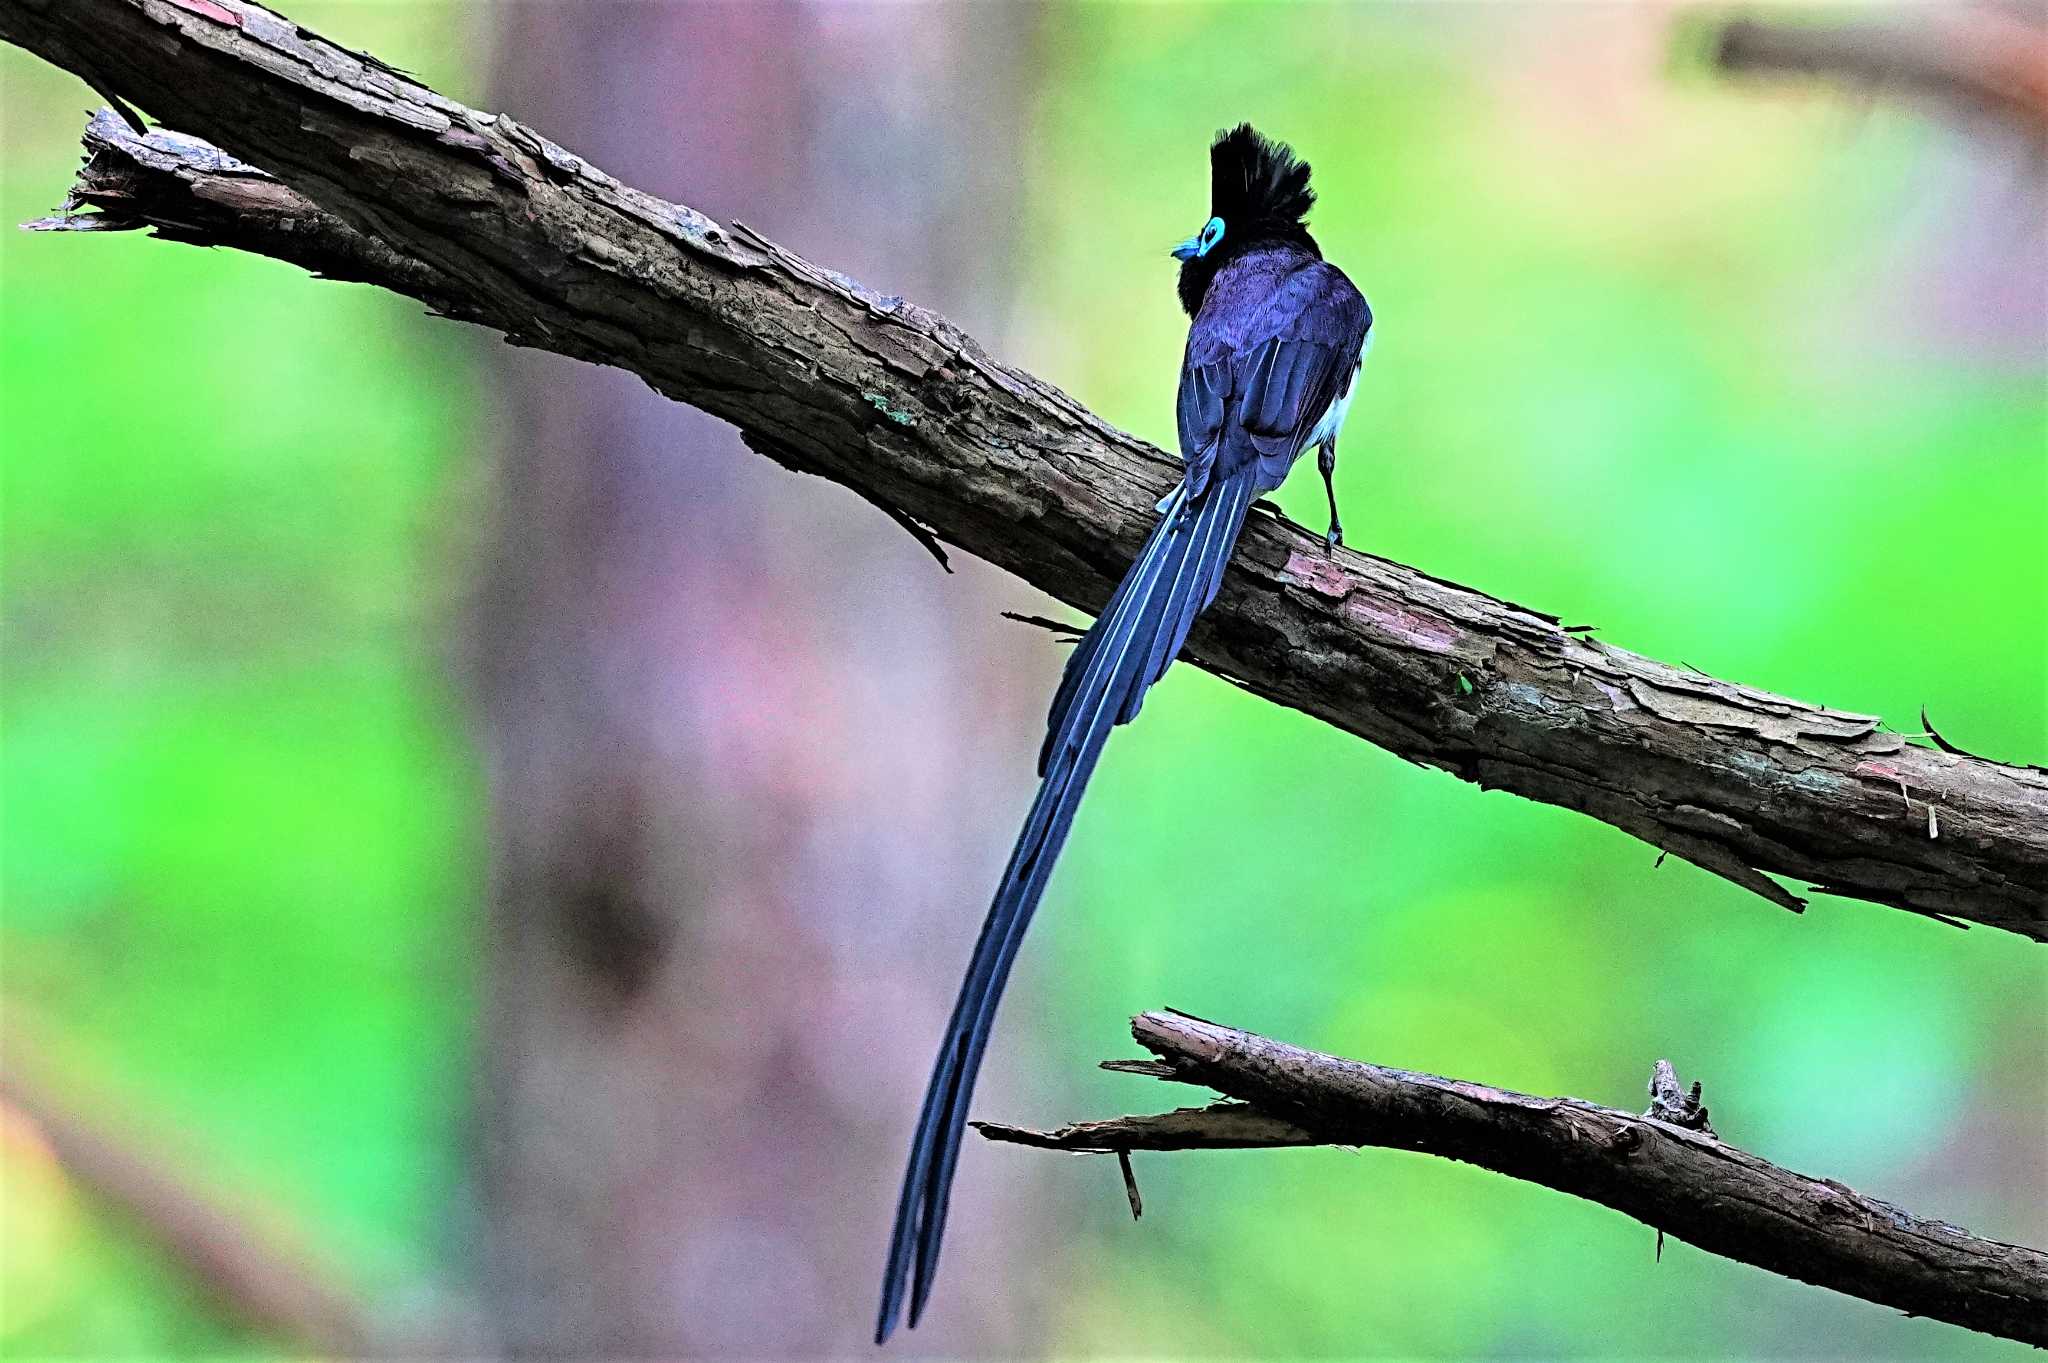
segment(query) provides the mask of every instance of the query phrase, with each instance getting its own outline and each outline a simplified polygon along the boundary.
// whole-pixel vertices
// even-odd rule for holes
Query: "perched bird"
[[[1364,297],[1342,271],[1324,261],[1303,220],[1314,200],[1308,164],[1245,124],[1218,135],[1211,148],[1211,215],[1199,233],[1177,246],[1179,302],[1192,319],[1180,376],[1176,415],[1184,468],[1181,482],[1157,505],[1162,517],[1097,621],[1075,648],[1053,701],[1038,767],[1042,781],[977,941],[920,1113],[892,1232],[875,1339],[886,1342],[908,1304],[909,1325],[917,1325],[931,1291],[970,1098],[1003,986],[1109,732],[1137,715],[1146,692],[1179,654],[1196,615],[1213,600],[1253,501],[1280,486],[1295,460],[1315,446],[1330,503],[1328,545],[1342,542],[1332,478],[1339,434],[1369,342],[1373,315]]]

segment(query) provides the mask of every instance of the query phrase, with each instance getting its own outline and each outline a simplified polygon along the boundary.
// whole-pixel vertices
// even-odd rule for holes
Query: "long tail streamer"
[[[1094,626],[1075,648],[1051,708],[1039,765],[1042,782],[979,935],[922,1105],[892,1231],[875,1339],[885,1342],[901,1318],[908,1288],[908,1325],[917,1326],[935,1278],[948,1201],[976,1077],[1007,976],[1111,728],[1135,718],[1146,692],[1176,658],[1197,615],[1214,599],[1254,496],[1256,462],[1191,499],[1182,486],[1162,506],[1163,517]]]

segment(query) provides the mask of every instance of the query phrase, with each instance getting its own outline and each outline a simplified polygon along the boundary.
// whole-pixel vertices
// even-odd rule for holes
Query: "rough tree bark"
[[[1134,1017],[1132,1035],[1160,1060],[1106,1063],[1106,1067],[1214,1089],[1238,1101],[1202,1108],[1076,1124],[1045,1133],[991,1123],[974,1124],[989,1139],[1081,1153],[1266,1148],[1320,1144],[1403,1149],[1459,1160],[1597,1202],[1710,1252],[1899,1310],[2048,1347],[2048,1253],[1976,1237],[1948,1223],[1921,1218],[1831,1180],[1795,1173],[1723,1142],[1713,1131],[1695,1085],[1690,1097],[1681,1094],[1668,1064],[1658,1062],[1649,1113],[1634,1114],[1574,1099],[1546,1098],[1339,1058],[1167,1011]]]
[[[735,423],[751,446],[794,468],[840,481],[905,524],[922,526],[1079,607],[1099,606],[1151,522],[1151,503],[1174,478],[1174,463],[1036,379],[996,363],[951,322],[804,261],[758,235],[627,187],[510,118],[472,110],[242,0],[0,0],[0,35],[265,169],[339,221],[319,233],[330,243],[369,236],[346,268],[528,345],[633,370],[659,391]],[[1657,663],[1560,627],[1557,620],[1359,553],[1324,554],[1318,536],[1264,515],[1249,527],[1221,598],[1197,626],[1188,653],[1199,664],[1423,765],[1596,817],[1792,909],[1803,902],[1764,872],[1804,879],[1822,891],[2048,939],[2048,771],[1910,745],[1874,718],[1828,709]],[[203,239],[241,245],[236,230]]]

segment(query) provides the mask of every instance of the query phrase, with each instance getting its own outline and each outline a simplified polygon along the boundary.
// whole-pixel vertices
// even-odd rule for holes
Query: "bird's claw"
[[[1341,526],[1333,523],[1326,534],[1325,541],[1326,554],[1332,554],[1335,548],[1343,545],[1343,534]]]

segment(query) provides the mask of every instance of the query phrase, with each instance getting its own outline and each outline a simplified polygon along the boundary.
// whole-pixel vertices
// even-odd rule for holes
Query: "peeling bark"
[[[975,1122],[984,1137],[1047,1149],[1094,1153],[1335,1145],[1410,1150],[1466,1162],[1599,1203],[1712,1253],[1906,1312],[2048,1347],[2048,1253],[1974,1236],[1954,1225],[1917,1216],[1836,1182],[1793,1172],[1724,1142],[1707,1122],[1696,1085],[1683,1094],[1667,1061],[1654,1067],[1651,1110],[1639,1115],[1570,1098],[1546,1098],[1334,1057],[1169,1011],[1133,1018],[1132,1035],[1161,1060],[1113,1067],[1217,1090],[1236,1102],[1076,1124],[1048,1132]]]
[[[1177,465],[1158,450],[1110,427],[1057,389],[997,362],[946,319],[807,262],[755,233],[630,188],[510,118],[472,110],[243,0],[0,0],[0,35],[267,170],[282,186],[159,136],[145,146],[115,121],[94,124],[95,158],[76,197],[180,239],[254,250],[408,293],[441,313],[498,329],[512,342],[629,369],[662,393],[735,423],[756,451],[834,482],[1084,610],[1099,607],[1134,552]],[[2048,772],[1910,745],[1874,718],[1828,709],[1652,661],[1560,628],[1558,620],[1354,551],[1325,554],[1319,536],[1272,516],[1254,516],[1218,602],[1195,627],[1188,656],[1265,698],[1306,712],[1422,765],[1596,817],[1793,910],[1802,902],[1765,872],[1807,881],[1822,891],[2048,940]]]

